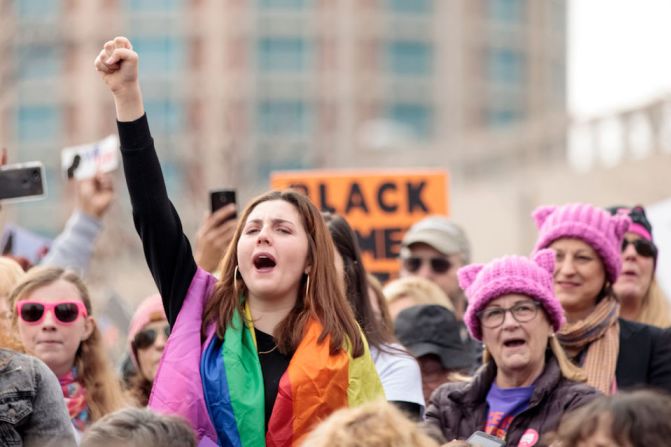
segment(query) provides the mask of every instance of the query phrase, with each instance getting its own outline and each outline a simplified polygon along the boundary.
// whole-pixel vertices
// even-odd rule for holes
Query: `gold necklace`
[[[277,344],[275,344],[275,345],[272,349],[265,351],[258,351],[258,353],[259,355],[268,354],[272,352],[278,348]]]

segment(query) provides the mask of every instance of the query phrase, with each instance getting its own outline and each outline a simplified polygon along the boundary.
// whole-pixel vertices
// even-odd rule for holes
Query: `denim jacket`
[[[61,389],[56,378],[49,368],[38,359],[0,348],[0,446],[19,447],[70,447],[76,445],[72,426],[65,405]]]

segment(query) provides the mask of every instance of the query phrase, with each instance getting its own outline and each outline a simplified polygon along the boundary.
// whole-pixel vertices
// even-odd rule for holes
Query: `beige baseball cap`
[[[453,221],[444,216],[429,216],[414,224],[406,233],[403,238],[401,248],[409,248],[412,244],[419,243],[427,244],[445,255],[450,255],[461,253],[465,264],[470,263],[470,259],[471,253],[470,244],[463,229]]]

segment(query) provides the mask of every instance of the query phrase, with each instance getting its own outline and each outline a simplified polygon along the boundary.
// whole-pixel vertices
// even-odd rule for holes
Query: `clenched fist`
[[[132,121],[143,115],[144,111],[138,77],[138,68],[139,58],[137,53],[133,51],[130,41],[124,37],[117,37],[105,43],[103,48],[95,60],[96,70],[100,72],[103,79],[114,96],[118,121]]]

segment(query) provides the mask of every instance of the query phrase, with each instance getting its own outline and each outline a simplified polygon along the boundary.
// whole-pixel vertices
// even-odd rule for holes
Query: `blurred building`
[[[50,200],[25,212],[36,215],[62,202],[58,152],[63,146],[94,141],[114,131],[113,106],[91,64],[103,41],[120,34],[128,35],[141,56],[141,74],[147,110],[160,153],[169,189],[178,203],[204,206],[206,189],[220,185],[236,185],[244,197],[264,189],[271,170],[355,166],[427,166],[448,168],[456,181],[507,170],[522,163],[564,157],[566,125],[566,1],[536,2],[521,0],[0,0],[0,49],[3,53],[2,81],[0,142],[9,146],[14,160],[42,159],[49,165]],[[41,219],[38,226],[47,229],[56,222]]]

